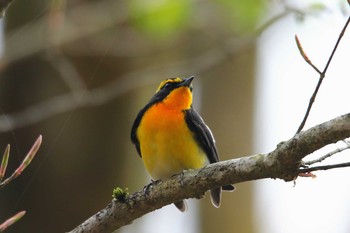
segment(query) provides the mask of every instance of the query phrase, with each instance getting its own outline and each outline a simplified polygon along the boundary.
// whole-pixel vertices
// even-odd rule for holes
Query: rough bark
[[[113,200],[103,209],[88,219],[83,223],[70,232],[72,233],[83,232],[110,232],[130,223],[134,220],[150,212],[177,201],[188,198],[199,198],[203,196],[206,191],[214,187],[266,178],[281,179],[288,181],[292,181],[298,176],[301,160],[309,154],[325,146],[350,137],[350,114],[346,114],[301,132],[287,141],[279,143],[274,151],[266,154],[258,154],[211,164],[201,169],[184,171],[183,173],[175,175],[170,179],[161,181],[157,181],[148,185],[144,189],[134,193],[122,200]]]

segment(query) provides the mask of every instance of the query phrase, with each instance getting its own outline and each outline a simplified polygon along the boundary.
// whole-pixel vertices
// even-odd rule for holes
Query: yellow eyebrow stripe
[[[183,80],[182,78],[176,77],[178,78],[167,79],[162,81],[159,86],[157,90],[155,91],[157,92],[167,83],[175,83],[182,82]]]

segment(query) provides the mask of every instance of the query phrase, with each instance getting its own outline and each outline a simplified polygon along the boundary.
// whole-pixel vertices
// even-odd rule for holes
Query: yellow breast
[[[137,130],[137,136],[139,140],[141,153],[145,166],[151,176],[155,179],[165,178],[186,169],[194,169],[202,167],[209,163],[206,155],[203,151],[197,144],[192,133],[188,128],[184,119],[184,112],[176,108],[172,108],[164,102],[162,102],[152,106],[151,108],[146,111]]]

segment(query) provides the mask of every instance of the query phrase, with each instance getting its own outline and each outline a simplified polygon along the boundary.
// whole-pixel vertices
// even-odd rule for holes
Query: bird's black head
[[[194,76],[187,78],[174,78],[163,80],[160,84],[154,96],[152,97],[151,102],[155,103],[158,102],[162,101],[164,99],[174,90],[180,87],[188,87],[191,92],[192,90],[192,84],[191,84],[194,78]]]

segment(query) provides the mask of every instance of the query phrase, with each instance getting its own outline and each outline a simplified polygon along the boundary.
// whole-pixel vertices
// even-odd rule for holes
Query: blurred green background
[[[257,31],[268,2],[261,0],[240,1],[236,0],[189,1],[183,0],[142,1],[92,0],[17,0],[10,6],[4,21],[4,54],[0,64],[0,149],[4,150],[9,142],[12,147],[9,172],[16,168],[39,134],[43,134],[43,143],[36,157],[24,174],[0,192],[0,222],[21,210],[26,210],[27,214],[22,220],[10,228],[7,232],[64,232],[70,230],[108,204],[114,187],[128,187],[130,192],[139,190],[150,181],[142,163],[129,139],[130,129],[138,110],[144,106],[157,88],[159,82],[165,78],[196,76],[194,84],[195,104],[214,133],[222,160],[248,155],[252,152],[252,128],[255,56]],[[201,201],[200,222],[201,232],[254,232],[251,184],[237,184],[239,192],[224,194],[222,206],[217,210],[212,207],[208,199]]]

